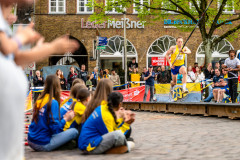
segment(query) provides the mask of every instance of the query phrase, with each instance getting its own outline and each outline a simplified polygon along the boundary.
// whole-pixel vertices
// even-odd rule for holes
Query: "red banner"
[[[116,91],[122,93],[124,97],[124,101],[135,101],[133,102],[139,101],[143,101],[143,99],[145,91],[145,86],[141,86],[137,87],[121,90]],[[70,95],[70,91],[62,91],[61,94],[61,98],[60,96],[61,102],[68,98]],[[150,92],[149,90],[147,97],[147,99],[145,100],[149,101],[150,96]]]
[[[61,91],[61,98],[60,96],[61,102],[68,98],[70,95],[70,91]]]
[[[153,66],[169,66],[169,64],[166,59],[165,57],[152,57],[151,61]]]
[[[133,102],[139,101],[143,101],[144,94],[145,92],[145,86],[138,86],[140,87],[136,87],[122,90],[116,91],[122,93],[124,98],[125,103],[127,101],[135,101]],[[149,101],[150,93],[150,92],[149,90],[147,97],[147,99],[145,100]]]

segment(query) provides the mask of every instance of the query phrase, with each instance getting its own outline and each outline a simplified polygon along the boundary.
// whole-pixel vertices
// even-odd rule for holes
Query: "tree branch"
[[[233,22],[239,20],[240,20],[240,16],[239,14],[237,18],[236,18],[224,21],[216,25],[215,28],[216,29],[229,22]]]
[[[213,46],[214,46],[220,42],[222,40],[235,32],[240,29],[240,23],[239,25],[232,29],[228,31],[213,41]]]
[[[169,0],[171,3],[181,10],[184,14],[185,15],[190,18],[196,23],[197,23],[197,19],[194,17],[180,6],[172,0]]]
[[[201,14],[201,12],[199,7],[196,1],[197,0],[191,0],[192,2],[192,3],[196,9],[199,14],[200,16]]]
[[[218,20],[222,13],[224,7],[225,7],[227,0],[223,0],[218,12],[216,16],[215,17],[210,29],[209,34],[211,37],[213,33],[216,28],[216,25]]]

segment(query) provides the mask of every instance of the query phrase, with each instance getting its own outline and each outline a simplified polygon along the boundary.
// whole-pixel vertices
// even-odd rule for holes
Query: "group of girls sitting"
[[[90,154],[113,153],[125,153],[130,151],[134,147],[134,143],[131,137],[130,138],[131,130],[130,125],[135,121],[135,114],[130,111],[126,111],[122,106],[123,96],[120,92],[112,92],[113,85],[110,79],[103,79],[99,81],[97,88],[93,96],[89,92],[84,84],[81,84],[81,81],[74,83],[71,89],[70,97],[60,104],[60,95],[61,89],[59,79],[56,75],[50,75],[46,78],[44,90],[34,105],[33,118],[29,128],[28,138],[29,146],[36,151],[52,151],[62,146],[71,141],[76,141],[78,148],[85,153]]]

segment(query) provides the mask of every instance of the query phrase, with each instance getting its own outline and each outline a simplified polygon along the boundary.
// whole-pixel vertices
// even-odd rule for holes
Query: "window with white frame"
[[[178,10],[178,8],[169,1],[167,0],[165,1],[163,1],[162,4],[162,8],[174,10]],[[179,14],[173,11],[163,11],[163,13],[168,14]]]
[[[92,2],[89,0],[77,0],[77,12],[80,13],[84,13],[82,14],[87,13],[93,13],[93,8],[86,5]]]
[[[147,62],[146,66],[150,65],[150,64],[154,66],[154,69],[161,65],[157,63],[155,64],[152,62],[156,61],[154,62],[158,61],[161,62],[165,61],[166,63],[165,56],[167,52],[171,46],[175,46],[176,44],[176,39],[173,37],[166,35],[164,36],[163,36],[154,41],[149,48],[147,54],[146,53]],[[168,64],[164,64],[165,66]]]
[[[66,11],[66,0],[49,0],[49,13],[65,13]]]
[[[122,6],[121,5],[117,5],[118,1],[116,0],[105,0],[105,5],[107,6],[107,10],[106,13],[113,14],[122,14],[119,12],[118,11],[122,9]]]
[[[133,13],[138,13],[139,11],[139,10],[143,9],[144,6],[141,5],[144,5],[149,6],[150,4],[150,0],[135,0],[133,6]]]
[[[212,53],[212,58],[213,56],[212,60],[214,61],[218,61],[222,59],[226,59],[228,56],[229,49],[230,50],[234,50],[234,49],[230,42],[224,39],[221,41],[213,48]],[[199,65],[203,65],[205,60],[205,51],[203,43],[201,43],[198,48],[196,54],[196,63],[197,61]],[[211,42],[212,42],[219,36],[215,35],[211,38]]]
[[[189,8],[191,9],[192,13],[197,13],[197,12],[196,8],[192,2],[189,2]],[[197,5],[200,9],[200,0],[196,0]]]
[[[226,4],[223,9],[223,13],[228,14],[234,14],[235,13],[234,6],[234,1],[232,0],[227,0]],[[218,3],[218,7],[219,9],[222,2],[222,0],[219,0]]]

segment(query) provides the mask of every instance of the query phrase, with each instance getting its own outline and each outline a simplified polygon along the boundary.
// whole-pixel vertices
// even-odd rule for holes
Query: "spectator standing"
[[[229,53],[229,58],[226,59],[224,64],[223,66],[228,72],[228,82],[229,90],[232,102],[233,103],[235,103],[237,98],[238,92],[237,94],[238,77],[238,71],[240,71],[240,62],[238,58],[236,58],[236,51],[232,50],[230,50]]]
[[[120,83],[120,78],[118,74],[116,73],[114,69],[112,69],[111,74],[109,79],[113,82],[113,86],[118,86],[122,83]]]
[[[100,73],[98,77],[98,81],[104,78],[109,78],[106,73],[106,71],[104,71],[101,69],[100,68]]]
[[[147,95],[150,88],[150,100],[148,101],[153,101],[154,91],[154,86],[155,72],[153,71],[153,67],[154,66],[150,65],[147,72],[146,73],[144,79],[146,81],[145,84],[145,92],[144,96],[143,101],[146,101]]]
[[[137,72],[138,70],[138,63],[136,63],[136,58],[133,58],[131,62],[130,62],[128,66],[129,70],[129,74],[132,73],[134,68],[136,68]]]
[[[72,85],[72,82],[79,76],[77,75],[79,74],[75,73],[75,70],[73,66],[71,66],[70,69],[70,71],[68,75],[68,83],[67,81],[68,85],[68,86],[69,91]]]
[[[214,71],[212,67],[212,63],[209,63],[207,67],[207,68],[204,69],[204,74],[206,79],[212,79],[214,75]]]
[[[88,89],[88,90],[92,91],[92,83],[91,78],[93,78],[93,76],[91,75],[89,76],[88,74],[87,78],[86,85]]]
[[[44,86],[44,79],[41,75],[39,70],[38,70],[34,73],[36,73],[36,75],[33,79],[34,87],[40,87]]]
[[[63,73],[59,68],[56,72],[56,74],[60,81],[61,88],[62,90],[66,90],[66,80],[64,76],[63,77]]]
[[[205,78],[204,74],[203,73],[200,69],[199,67],[194,68],[196,69],[195,76],[196,79],[195,82],[200,82],[204,80]]]
[[[94,78],[94,74],[91,74],[90,79],[92,83],[92,91],[96,91],[95,90],[97,86],[97,79]]]
[[[81,78],[86,84],[88,72],[84,69],[86,69],[86,67],[83,63],[81,66],[81,69],[79,73],[79,78]]]
[[[94,76],[93,78],[96,80],[97,80],[97,75],[98,69],[99,68],[95,67],[92,73]]]
[[[191,83],[195,82],[196,78],[194,72],[193,73],[192,68],[190,65],[188,68],[187,78],[187,82],[190,83]]]
[[[168,71],[165,70],[165,66],[162,66],[161,69],[162,70],[158,73],[157,78],[157,83],[165,84],[170,82],[171,77]]]

